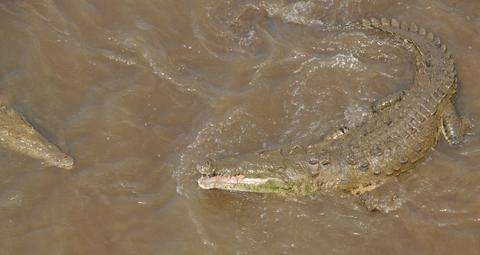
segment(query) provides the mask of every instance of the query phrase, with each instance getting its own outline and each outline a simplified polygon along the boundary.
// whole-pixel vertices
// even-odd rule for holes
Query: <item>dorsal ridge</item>
[[[430,31],[414,23],[409,23],[395,19],[380,18],[362,19],[362,24],[364,27],[371,28],[396,36],[411,43],[415,47],[417,55],[417,71],[414,85],[415,93],[409,93],[415,97],[423,97],[429,100],[433,99],[434,101],[440,103],[446,97],[455,93],[456,85],[456,71],[452,55],[447,49],[446,45],[442,43],[440,38]],[[436,105],[428,105],[427,112],[434,112],[434,109],[429,107],[436,107]]]

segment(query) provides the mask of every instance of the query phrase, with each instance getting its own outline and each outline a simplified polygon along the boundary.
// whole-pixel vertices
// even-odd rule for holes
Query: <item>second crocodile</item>
[[[73,158],[64,153],[56,146],[48,141],[38,132],[19,114],[4,104],[0,101],[0,148],[8,149],[33,158],[41,160],[45,164],[49,166],[53,166],[66,169],[72,169],[74,165],[74,161]]]
[[[415,47],[416,59],[416,74],[413,85],[407,90],[389,96],[375,103],[372,108],[372,116],[357,127],[349,130],[342,127],[334,131],[320,143],[304,147],[300,146],[286,147],[227,158],[211,160],[197,166],[202,176],[197,182],[202,189],[219,189],[235,191],[305,195],[320,191],[341,190],[360,195],[415,167],[431,150],[437,143],[441,133],[450,145],[455,145],[462,141],[465,130],[465,124],[456,111],[454,104],[457,82],[455,66],[451,55],[438,37],[413,23],[400,22],[394,19],[377,19],[363,20],[361,25],[393,36],[406,41]]]

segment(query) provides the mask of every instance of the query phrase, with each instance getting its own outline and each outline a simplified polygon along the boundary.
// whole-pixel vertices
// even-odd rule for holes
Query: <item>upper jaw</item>
[[[227,176],[218,175],[214,176],[209,176],[203,175],[197,181],[199,185],[202,189],[233,189],[240,184],[241,185],[259,185],[267,183],[269,181],[275,181],[279,183],[283,183],[284,182],[277,178],[268,177],[264,178],[253,178],[247,177],[243,175]]]
[[[197,181],[200,188],[205,189],[225,189],[230,186],[232,186],[241,182],[246,178],[242,175],[236,176],[223,176],[219,175],[213,176],[203,175]]]
[[[241,157],[237,157],[218,159],[214,160],[208,159],[203,163],[197,165],[196,170],[203,175],[198,179],[198,186],[203,189],[218,189],[234,191],[261,192],[260,193],[284,192],[289,189],[288,181],[285,181],[283,177],[274,171],[277,168],[266,164],[262,164],[262,161],[257,158],[252,154]]]

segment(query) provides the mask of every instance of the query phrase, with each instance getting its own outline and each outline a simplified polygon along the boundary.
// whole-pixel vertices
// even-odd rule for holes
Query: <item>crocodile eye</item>
[[[212,159],[208,159],[203,162],[204,163],[197,164],[196,168],[198,169],[196,170],[202,174],[211,174],[214,168],[214,166],[213,168],[214,163]]]

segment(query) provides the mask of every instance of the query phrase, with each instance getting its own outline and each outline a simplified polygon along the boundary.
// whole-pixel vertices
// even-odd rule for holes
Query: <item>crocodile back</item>
[[[325,145],[326,149],[330,155],[332,163],[330,171],[336,172],[335,179],[328,180],[335,186],[345,189],[355,189],[360,185],[364,186],[373,184],[394,175],[398,175],[413,168],[436,145],[439,136],[440,118],[439,114],[442,110],[443,103],[452,98],[456,90],[456,72],[452,57],[438,37],[413,23],[409,24],[392,19],[370,20],[363,20],[362,25],[399,38],[412,44],[416,50],[416,73],[414,84],[406,91],[401,101],[381,111],[377,112],[369,119],[343,137]]]

